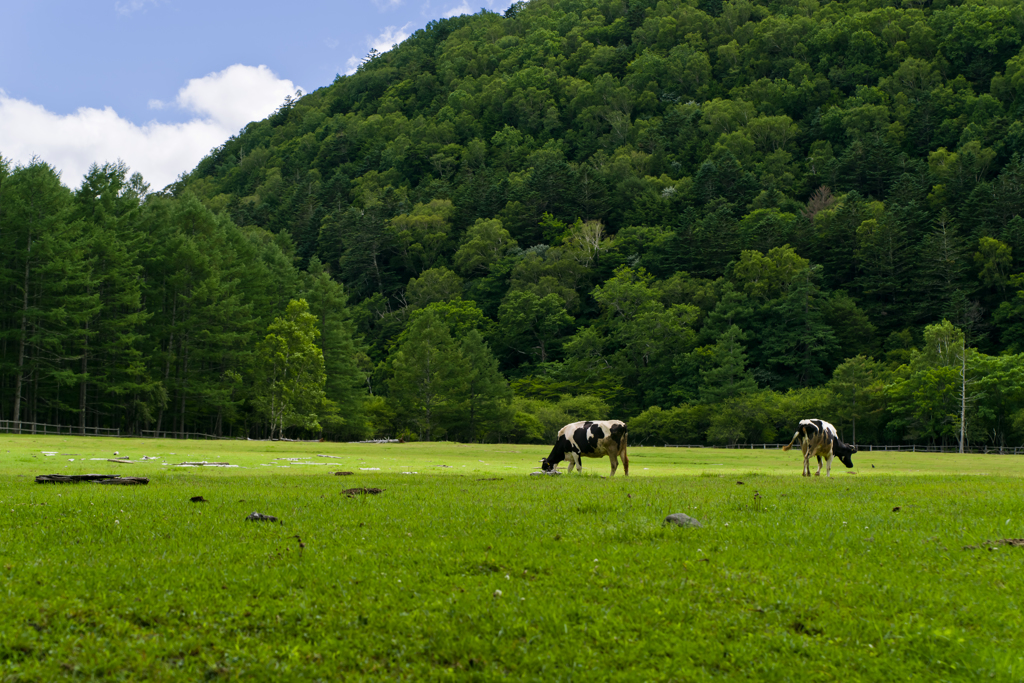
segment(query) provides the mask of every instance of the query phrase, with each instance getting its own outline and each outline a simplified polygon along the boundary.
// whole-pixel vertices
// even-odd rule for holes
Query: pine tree
[[[388,382],[390,396],[402,415],[415,427],[421,439],[429,441],[442,432],[445,425],[446,411],[451,410],[451,402],[458,388],[463,361],[447,327],[432,310],[426,309],[412,317],[391,360],[392,376]]]
[[[16,428],[26,413],[36,422],[41,387],[46,390],[44,376],[52,381],[65,357],[68,339],[63,326],[66,313],[61,299],[70,279],[79,280],[84,277],[79,225],[68,221],[67,210],[71,195],[60,183],[59,176],[53,168],[35,160],[30,166],[16,168],[3,182],[3,191],[0,195],[0,252],[4,255],[0,272],[6,318],[4,326],[5,353],[4,374],[13,379],[13,399],[10,411]],[[73,312],[77,315],[86,302],[78,301]],[[26,394],[30,391],[32,400],[26,412]]]
[[[141,226],[135,220],[146,185],[137,173],[128,179],[128,166],[119,163],[91,167],[75,196],[73,215],[85,224],[87,232],[87,251],[93,280],[84,293],[95,297],[97,306],[82,322],[79,333],[79,393],[77,405],[79,429],[84,433],[91,406],[95,424],[103,411],[122,415],[124,425],[134,432],[152,418],[152,406],[156,383],[148,374],[141,346],[146,322],[152,317],[142,304],[142,267],[140,262]],[[95,400],[90,404],[90,392]]]
[[[702,383],[699,390],[702,401],[706,403],[717,403],[746,394],[754,392],[757,388],[757,384],[749,370],[746,369],[747,357],[742,341],[744,333],[736,326],[732,324],[718,340],[712,353],[713,368],[701,372]]]
[[[923,322],[933,322],[942,315],[947,315],[957,292],[967,292],[969,288],[968,276],[969,264],[967,246],[960,234],[956,221],[947,209],[942,209],[934,221],[932,230],[923,237],[918,248],[916,282],[913,290],[918,298],[918,319]]]
[[[852,444],[857,445],[857,419],[866,415],[872,410],[871,401],[881,389],[879,382],[882,372],[882,366],[876,360],[860,355],[844,362],[836,368],[828,385],[840,398],[844,407],[843,414],[849,417],[852,427]]]
[[[468,332],[459,344],[462,375],[459,384],[461,390],[458,395],[459,411],[455,417],[462,427],[467,441],[476,441],[492,433],[499,422],[505,415],[513,394],[507,381],[498,368],[498,362],[478,330],[473,329]]]
[[[305,278],[305,300],[310,304],[310,312],[317,318],[320,331],[320,346],[324,359],[326,375],[326,397],[335,404],[339,417],[336,427],[345,427],[345,431],[350,434],[361,433],[362,412],[365,395],[363,374],[359,367],[359,359],[366,356],[355,338],[355,330],[343,285],[333,280],[330,275],[326,264],[321,263],[317,256],[312,256]]]

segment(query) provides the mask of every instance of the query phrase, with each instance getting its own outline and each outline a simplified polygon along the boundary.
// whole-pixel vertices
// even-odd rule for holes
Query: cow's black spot
[[[596,450],[599,440],[605,436],[603,431],[599,425],[595,425],[590,428],[590,433],[587,442],[589,448],[589,452],[593,452]]]
[[[593,452],[593,448],[589,447],[589,443],[587,439],[587,429],[592,423],[587,422],[584,427],[576,429],[573,433],[573,440],[576,446],[574,449],[576,453],[589,453]]]

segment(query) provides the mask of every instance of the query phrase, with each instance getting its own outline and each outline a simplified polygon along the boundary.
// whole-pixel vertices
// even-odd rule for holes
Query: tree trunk
[[[959,452],[964,454],[965,436],[966,408],[966,341],[964,341],[962,352],[962,361],[961,376],[962,380],[961,393],[960,437],[960,445]]]
[[[180,410],[180,427],[179,431],[183,439],[185,431],[185,419],[186,397],[188,350],[187,344],[185,345],[182,354],[182,378],[181,387]]]
[[[18,369],[16,377],[14,396],[13,417],[14,427],[20,434],[20,406],[24,372],[24,365],[26,341],[28,297],[28,289],[30,270],[30,260],[32,239],[29,235],[26,256],[26,261],[23,280],[23,304],[18,357]]]
[[[88,321],[86,321],[84,345],[81,366],[82,379],[80,383],[79,397],[80,401],[79,427],[81,435],[84,435],[85,431],[87,388],[88,356]]]
[[[173,327],[176,322],[176,298],[172,307],[172,320],[171,322],[172,330],[169,337],[167,348],[167,357],[165,361],[165,371],[163,384],[166,391],[168,387],[171,355],[172,355],[174,334]],[[156,435],[159,439],[166,405],[165,402],[161,404],[156,427]]]

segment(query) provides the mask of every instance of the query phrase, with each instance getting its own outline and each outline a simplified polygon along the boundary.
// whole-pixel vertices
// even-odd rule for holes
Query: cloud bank
[[[180,90],[174,104],[151,100],[150,107],[156,109],[179,108],[193,113],[196,117],[186,123],[162,123],[155,121],[140,126],[119,116],[112,108],[81,108],[72,114],[58,115],[28,101],[12,98],[0,89],[0,155],[23,165],[36,156],[61,171],[63,183],[76,188],[91,164],[123,159],[134,171],[140,172],[153,189],[160,189],[175,181],[180,173],[189,171],[208,153],[251,121],[266,118],[297,88],[291,81],[279,78],[264,65],[256,67],[236,64],[221,71],[191,80]]]

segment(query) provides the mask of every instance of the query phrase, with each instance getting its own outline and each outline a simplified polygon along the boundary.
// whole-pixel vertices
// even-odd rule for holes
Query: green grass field
[[[838,463],[830,480],[801,478],[799,452],[631,448],[631,477],[608,479],[608,460],[586,460],[584,476],[528,476],[549,447],[504,445],[276,443],[32,437],[0,438],[0,681],[105,680],[289,680],[786,681],[1024,680],[1024,549],[995,542],[1024,536],[1024,457],[858,453],[852,475]],[[150,477],[148,487],[34,484],[35,474],[115,473]],[[663,528],[662,519],[682,511],[702,521],[701,529]],[[198,460],[230,462],[234,468],[183,468],[172,464]],[[351,487],[383,487],[380,495],[343,495]],[[253,511],[278,516],[280,523],[246,522]],[[130,464],[106,462],[115,450],[137,462]]]

